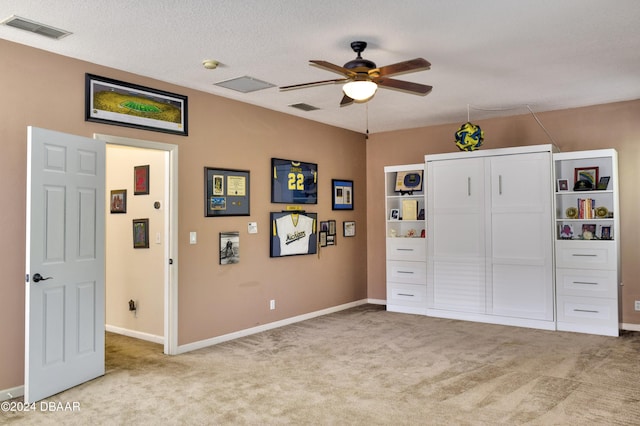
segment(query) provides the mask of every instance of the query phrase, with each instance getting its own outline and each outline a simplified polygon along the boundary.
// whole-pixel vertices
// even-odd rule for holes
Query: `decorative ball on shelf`
[[[467,122],[461,126],[459,130],[455,132],[456,145],[460,150],[467,151],[473,151],[477,149],[481,146],[484,139],[484,135],[482,130],[479,126],[469,122]]]

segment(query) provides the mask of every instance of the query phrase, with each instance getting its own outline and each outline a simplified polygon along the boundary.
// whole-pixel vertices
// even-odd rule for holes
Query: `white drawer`
[[[421,307],[426,307],[426,285],[398,284],[400,283],[389,283],[387,289],[387,305],[393,305],[414,306]]]
[[[426,285],[426,262],[391,261],[387,261],[387,281],[399,283],[420,284]]]
[[[598,270],[568,269],[558,268],[556,271],[556,287],[558,295],[613,298],[617,298],[618,291],[617,274],[616,270]]]
[[[585,326],[604,327],[610,327],[617,330],[618,324],[618,304],[616,299],[592,298],[588,297],[568,296],[559,296],[557,301],[558,313],[558,323],[572,323],[581,324]]]
[[[564,268],[587,269],[616,269],[617,264],[616,255],[616,241],[580,241],[569,240],[565,241],[556,241],[556,266]]]
[[[426,238],[387,238],[386,242],[387,256],[388,261],[389,260],[420,261],[426,261]]]

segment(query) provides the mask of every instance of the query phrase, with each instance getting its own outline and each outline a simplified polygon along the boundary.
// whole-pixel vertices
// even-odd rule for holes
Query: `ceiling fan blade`
[[[422,58],[418,58],[406,61],[398,63],[381,67],[378,70],[380,78],[381,77],[389,76],[404,73],[413,72],[430,69],[431,65],[429,62]]]
[[[343,79],[332,79],[306,83],[291,85],[279,87],[279,90],[289,90],[315,86],[320,85],[335,83],[344,82],[350,80],[346,78],[341,78]]]
[[[342,99],[340,103],[341,108],[343,106],[351,105],[354,101],[355,100],[351,98],[345,94]]]
[[[427,85],[388,78],[380,78],[374,80],[378,85],[387,88],[399,90],[419,95],[425,95],[431,92],[432,86]]]
[[[341,66],[336,65],[326,61],[320,60],[310,60],[309,62],[321,68],[344,75],[348,77],[355,77],[356,73],[348,69]]]

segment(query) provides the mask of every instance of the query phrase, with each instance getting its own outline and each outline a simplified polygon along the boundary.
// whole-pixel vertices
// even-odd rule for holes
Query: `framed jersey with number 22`
[[[318,175],[317,164],[276,158],[271,158],[272,174],[271,197],[271,203],[308,204],[317,204],[317,191]]]

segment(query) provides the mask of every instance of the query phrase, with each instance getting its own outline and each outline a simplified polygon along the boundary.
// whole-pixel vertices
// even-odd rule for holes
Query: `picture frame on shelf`
[[[356,233],[356,222],[354,221],[344,221],[343,224],[343,236],[346,237],[355,237]]]
[[[399,193],[403,195],[406,194],[413,194],[414,191],[422,191],[423,185],[423,170],[414,170],[412,171],[398,171],[396,175],[396,179],[394,191]]]
[[[612,239],[612,235],[611,231],[612,227],[610,226],[602,226],[601,228],[601,232],[600,239],[605,240],[610,240]]]
[[[573,226],[570,224],[560,224],[560,239],[566,239],[564,240],[573,239],[574,235]]]
[[[582,224],[582,239],[587,240],[595,239],[596,237],[596,224]]]
[[[149,248],[149,221],[148,217],[143,219],[133,219],[133,249],[145,248]]]
[[[246,170],[228,169],[208,167],[204,167],[204,217],[231,216],[250,216],[250,172]]]
[[[148,195],[150,190],[149,186],[149,178],[150,170],[149,165],[143,165],[139,166],[134,166],[134,195]]]
[[[560,191],[567,191],[569,190],[569,186],[568,179],[558,179],[557,182],[557,190]]]
[[[599,167],[595,166],[589,167],[580,167],[574,169],[574,184],[576,189],[595,189],[596,185],[599,181]],[[585,184],[580,186],[579,181],[587,181],[590,185]]]
[[[354,189],[352,180],[346,180],[332,179],[332,210],[354,210]]]
[[[395,209],[395,208],[390,210],[389,219],[390,220],[400,220],[399,209]]]
[[[185,96],[87,73],[85,77],[85,121],[95,122],[174,134],[188,136],[188,98]]]
[[[127,201],[127,189],[122,189],[120,190],[111,190],[110,195],[110,213],[115,214],[121,213],[122,214],[126,213],[127,209],[126,205]]]
[[[610,177],[608,176],[601,176],[599,180],[596,189],[599,190],[607,190],[610,179]]]

